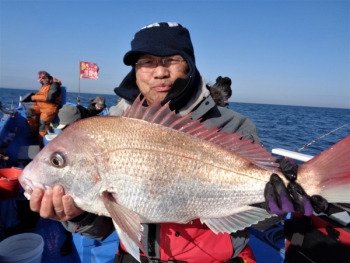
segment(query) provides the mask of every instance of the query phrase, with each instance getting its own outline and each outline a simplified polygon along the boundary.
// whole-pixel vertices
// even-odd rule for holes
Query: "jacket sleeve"
[[[94,239],[100,241],[102,241],[108,237],[115,229],[111,218],[103,216],[94,216],[94,219],[86,224],[82,222],[87,219],[85,218],[90,216],[94,214],[87,213],[89,214],[82,220],[78,222],[69,221],[63,222],[62,223],[66,230],[67,230],[73,233],[78,233],[88,238]]]
[[[45,102],[46,100],[46,96],[39,94],[35,93],[37,94],[32,95],[31,98],[32,101],[36,101]]]
[[[121,116],[125,110],[129,108],[131,106],[132,102],[130,101],[124,100],[126,99],[123,99],[119,100],[116,106],[114,106],[110,107],[109,111],[109,115],[112,116]]]
[[[31,95],[31,100],[34,101],[43,101],[41,102],[46,101],[46,99],[44,95],[33,95],[32,97]]]
[[[40,95],[36,94],[31,97],[32,101],[36,101],[47,102],[45,101],[51,102],[55,102],[55,101],[61,94],[61,88],[59,84],[55,82],[51,84],[47,96],[43,95]]]
[[[258,134],[257,128],[251,120],[245,116],[241,114],[226,108],[220,107],[214,107],[206,113],[202,118],[205,123],[208,123],[208,127],[213,127],[215,126],[221,128],[220,132],[235,133],[244,134],[243,139],[249,139],[256,143],[262,144]]]
[[[233,132],[236,132],[244,135],[242,139],[246,140],[249,139],[256,143],[262,143],[259,137],[257,129],[253,122],[249,119],[242,115],[241,116],[241,124],[237,129],[237,130]],[[226,129],[230,130],[231,128],[229,124],[227,128],[226,126]],[[225,128],[222,130],[225,131]]]
[[[94,116],[91,112],[91,111],[85,108],[85,107],[81,105],[80,105],[75,106],[79,109],[81,116],[82,119],[89,117]]]
[[[50,87],[47,97],[47,101],[54,102],[55,102],[55,101],[61,94],[61,88],[59,84],[55,82],[51,84]]]

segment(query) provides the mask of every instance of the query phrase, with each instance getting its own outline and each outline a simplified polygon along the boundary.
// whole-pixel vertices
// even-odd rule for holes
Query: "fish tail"
[[[350,135],[349,135],[315,157],[309,161],[300,166],[298,173],[299,178],[303,180],[304,175],[309,174],[307,175],[313,174],[311,183],[309,178],[309,184],[315,186],[311,192],[307,191],[309,195],[319,194],[330,202],[350,203]]]

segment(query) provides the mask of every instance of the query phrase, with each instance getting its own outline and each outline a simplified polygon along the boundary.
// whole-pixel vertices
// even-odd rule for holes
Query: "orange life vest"
[[[37,106],[38,106],[42,109],[47,109],[48,111],[55,110],[59,107],[62,101],[62,94],[61,94],[56,98],[52,101],[51,102],[48,98],[48,96],[50,89],[50,88],[53,83],[52,79],[49,84],[44,84],[36,94],[32,96],[32,100],[36,101]],[[61,86],[60,83],[56,83],[60,86]]]

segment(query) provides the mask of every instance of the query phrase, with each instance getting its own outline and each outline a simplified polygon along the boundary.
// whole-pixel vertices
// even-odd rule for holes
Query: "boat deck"
[[[72,253],[66,256],[60,256],[60,249],[66,237],[64,233],[64,229],[61,223],[48,219],[40,218],[34,232],[42,236],[44,240],[44,249],[42,259],[42,263],[100,263],[113,262],[114,255],[118,247],[118,238],[115,233],[110,236],[103,243],[83,237],[78,234],[73,234],[73,242]],[[277,224],[265,231],[261,231],[254,229],[251,230],[252,235],[249,243],[253,250],[258,263],[282,263],[284,259],[284,241],[282,233],[283,227]],[[5,229],[15,225],[19,222],[16,218],[17,212],[15,199],[14,200],[0,201],[0,240],[5,239]]]
[[[114,233],[102,243],[82,236],[78,234],[73,234],[73,246],[72,253],[66,256],[60,256],[60,249],[66,238],[62,224],[59,222],[41,218],[37,224],[35,232],[43,237],[44,241],[44,247],[42,263],[91,263],[102,263],[112,262],[118,247],[118,236]],[[5,167],[18,166],[19,161],[17,158],[23,147],[27,147],[26,155],[29,155],[29,146],[33,148],[33,143],[28,140],[29,130],[25,122],[25,114],[24,109],[19,110],[16,116],[0,122],[1,133],[0,134],[0,141],[6,141],[6,154],[10,157],[8,162],[4,165],[0,167]],[[284,248],[284,242],[283,235],[280,235],[282,226],[276,227],[276,225],[271,230],[261,231],[252,228],[250,244],[259,263],[278,263],[283,262],[284,258],[283,250]],[[17,216],[16,200],[10,200],[2,201],[0,197],[0,241],[6,238],[5,233],[5,229],[15,225],[19,222],[16,218]],[[27,158],[26,162],[31,160]],[[20,129],[20,133],[16,132]]]

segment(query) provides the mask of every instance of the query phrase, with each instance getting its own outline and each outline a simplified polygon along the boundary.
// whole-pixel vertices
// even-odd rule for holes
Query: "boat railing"
[[[314,157],[315,156],[308,155],[293,151],[283,149],[279,148],[274,148],[273,150],[272,148],[272,153],[278,155],[291,158],[297,160],[305,162],[308,161]]]

